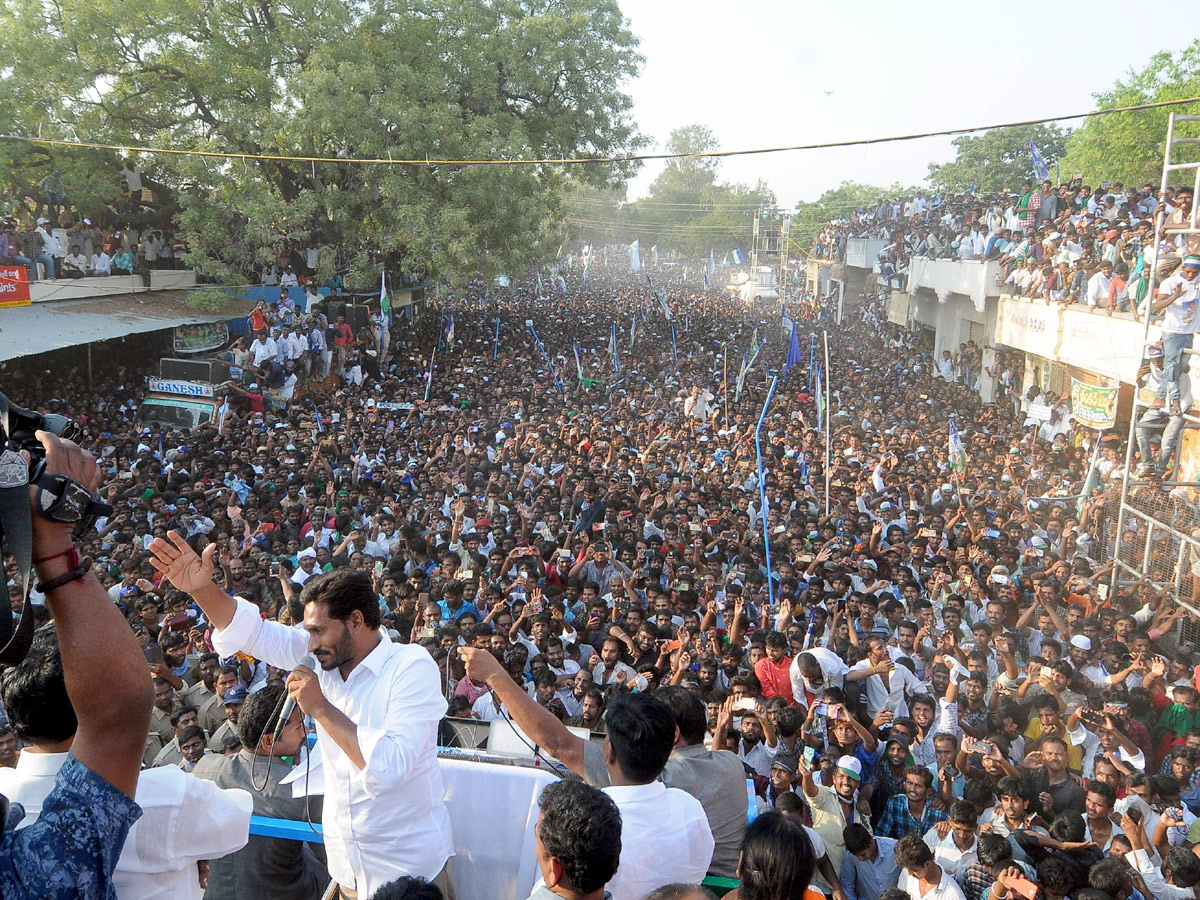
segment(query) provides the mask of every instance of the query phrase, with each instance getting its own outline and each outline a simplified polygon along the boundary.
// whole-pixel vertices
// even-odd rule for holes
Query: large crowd
[[[1066,183],[1025,181],[1018,190],[995,193],[916,192],[857,208],[825,226],[814,241],[814,256],[844,262],[847,239],[861,238],[886,242],[877,256],[883,278],[907,278],[914,258],[999,261],[999,279],[1006,293],[1064,304],[1080,303],[1112,313],[1119,310],[1137,314],[1149,286],[1149,265],[1154,247],[1156,216],[1166,217],[1158,257],[1167,276],[1186,255],[1200,252],[1200,238],[1182,233],[1192,211],[1192,187],[1183,185],[1162,191],[1148,183],[1136,189],[1119,182],[1102,182],[1095,189],[1078,176]]]
[[[557,861],[592,833],[600,841],[575,865],[540,867],[552,896],[601,896],[605,882],[616,900],[704,896],[690,885],[709,875],[741,879],[741,899],[794,897],[818,891],[832,900],[944,900],[1193,898],[1200,870],[1200,708],[1193,655],[1177,644],[1178,598],[1145,582],[1108,589],[1110,547],[1101,493],[1081,499],[1093,440],[1065,423],[1049,432],[1010,404],[983,404],[971,388],[979,369],[948,378],[905,330],[887,323],[882,301],[864,297],[836,328],[817,304],[788,305],[806,351],[784,378],[780,316],[659,271],[671,319],[641,277],[594,266],[588,278],[472,285],[413,317],[380,314],[357,334],[320,310],[277,305],[255,311],[253,342],[234,349],[246,370],[214,421],[188,434],[141,423],[144,362],[114,358],[100,364],[93,389],[20,360],[5,372],[4,391],[21,404],[73,416],[87,430],[113,511],[81,543],[145,650],[156,697],[143,762],[209,777],[253,753],[286,674],[245,653],[223,656],[200,607],[161,576],[149,544],[172,534],[212,560],[217,584],[281,623],[299,623],[306,582],[345,569],[369,577],[389,639],[426,648],[443,674],[447,741],[461,741],[453,720],[510,718],[566,769],[615,800],[619,822],[601,795],[576,784],[546,791],[541,838]],[[935,255],[956,254],[988,222],[983,253],[1017,257],[990,239],[1010,226],[1003,204],[965,197],[910,199],[857,214],[822,237],[831,256],[845,235],[885,236],[897,268],[937,240]],[[1081,260],[1105,252],[1084,223],[1093,202],[1081,191],[1020,227],[1025,248],[1078,245]],[[224,858],[184,836],[177,855],[200,867],[214,900],[233,896],[255,844]],[[265,869],[294,896],[321,896],[324,860],[300,843]],[[829,329],[831,405],[819,409],[808,358],[809,333]],[[32,766],[27,727],[5,695],[12,730],[0,735],[0,765]],[[1153,212],[1154,197],[1137,192],[1100,200],[1112,227]],[[743,349],[765,337],[767,348],[736,390]],[[781,376],[761,426],[761,467],[754,434],[773,374]],[[320,811],[281,803],[275,814],[298,819]],[[610,735],[605,744],[581,739],[569,727]],[[966,455],[951,459],[952,427]]]

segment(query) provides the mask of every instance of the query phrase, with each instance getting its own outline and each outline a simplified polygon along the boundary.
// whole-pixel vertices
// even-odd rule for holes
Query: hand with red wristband
[[[55,522],[37,513],[37,486],[30,486],[30,496],[34,511],[32,519],[32,533],[35,556],[34,567],[39,579],[37,590],[44,593],[81,578],[91,569],[91,559],[80,558],[73,542],[74,522]],[[43,442],[46,448],[46,474],[62,475],[83,485],[94,493],[100,482],[100,471],[92,455],[72,442],[48,436],[49,440]]]

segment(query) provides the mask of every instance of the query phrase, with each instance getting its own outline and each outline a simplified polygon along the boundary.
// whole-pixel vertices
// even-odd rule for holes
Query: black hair
[[[907,834],[898,840],[894,849],[894,854],[897,865],[903,868],[918,868],[923,866],[934,858],[931,850],[925,843],[920,834]]]
[[[747,828],[742,842],[740,871],[741,883],[739,896],[746,900],[787,900],[804,896],[812,879],[815,866],[814,849],[802,824],[794,818],[772,811],[759,816]]]
[[[799,706],[788,706],[779,710],[775,723],[777,733],[784,737],[791,737],[799,733],[805,719],[805,715]]]
[[[1173,776],[1167,775],[1155,775],[1150,777],[1149,783],[1151,794],[1156,795],[1160,798],[1176,797],[1180,795],[1180,789],[1178,783]]]
[[[785,635],[776,631],[772,631],[766,635],[765,642],[766,646],[777,648],[786,649],[789,644]]]
[[[1019,798],[1029,803],[1029,796],[1024,781],[1020,778],[1012,776],[1006,776],[1001,778],[997,785],[997,796],[1002,797],[1007,796]]]
[[[1114,807],[1117,801],[1117,796],[1115,788],[1106,782],[1093,780],[1087,784],[1086,792],[1094,793],[1102,797],[1106,802],[1110,809]]]
[[[663,770],[674,746],[676,722],[671,707],[657,698],[645,693],[618,694],[611,699],[605,716],[608,739],[616,757],[617,764],[624,776],[636,784],[647,784],[653,782]]]
[[[995,871],[1000,863],[1013,859],[1012,848],[1007,838],[991,832],[978,835],[976,846],[977,856],[979,864]]]
[[[617,871],[621,850],[621,818],[615,802],[601,790],[581,782],[561,780],[546,786],[539,799],[541,814],[537,828],[538,835],[547,853],[562,863],[566,885],[575,893],[589,893],[604,887]]]
[[[378,599],[369,576],[363,572],[346,568],[336,570],[307,580],[301,594],[301,600],[306,605],[310,603],[324,603],[328,605],[329,617],[345,622],[349,619],[353,611],[358,610],[367,626],[374,629],[381,625],[381,613]]]
[[[977,810],[991,805],[995,796],[990,781],[983,778],[969,778],[964,786],[962,799]]]
[[[978,822],[978,814],[972,804],[963,800],[957,800],[952,803],[949,813],[949,821],[953,823],[969,825],[975,827]]]
[[[905,768],[904,776],[907,780],[907,776],[915,776],[921,778],[928,789],[933,785],[933,774],[929,769],[923,766],[915,765],[910,765]]]
[[[1183,847],[1173,847],[1166,852],[1161,868],[1164,876],[1168,877],[1173,876],[1173,882],[1177,887],[1189,888],[1200,882],[1200,861],[1191,850]]]
[[[702,744],[707,732],[707,712],[703,703],[694,692],[683,687],[671,685],[662,688],[653,695],[669,707],[683,742],[687,745]]]
[[[252,750],[257,748],[263,735],[267,732],[272,724],[282,696],[286,692],[284,686],[278,683],[268,683],[264,687],[247,697],[238,716],[236,730],[243,747]]]
[[[805,805],[799,794],[794,791],[788,791],[779,795],[775,800],[775,809],[780,813],[802,817],[806,809]]]
[[[1056,712],[1059,712],[1058,702],[1056,698],[1045,692],[1034,699],[1034,706],[1037,710],[1052,709]]]
[[[868,847],[873,837],[866,827],[856,821],[846,826],[842,833],[846,851],[852,854],[860,853]]]
[[[198,736],[203,739],[207,739],[204,730],[198,725],[192,725],[182,730],[178,736],[178,742],[181,749],[187,743]]]
[[[1123,859],[1110,857],[1101,860],[1089,868],[1088,875],[1088,887],[1102,891],[1115,898],[1126,893],[1128,865]]]
[[[193,706],[181,706],[170,714],[170,723],[173,728],[178,726],[180,720],[185,716],[191,714],[195,714],[199,711]]]
[[[416,876],[403,876],[382,886],[371,895],[371,900],[445,900],[441,890],[434,884]]]
[[[1061,842],[1081,842],[1086,832],[1086,827],[1083,817],[1077,813],[1063,812],[1058,815],[1051,824],[1050,832],[1052,837]]]
[[[5,670],[1,684],[4,709],[13,731],[22,742],[33,744],[49,744],[60,743],[73,737],[78,729],[78,721],[66,688],[56,629],[53,623],[38,629],[34,634],[30,649],[19,665]]]
[[[1077,868],[1064,859],[1054,856],[1049,856],[1036,864],[1037,879],[1045,892],[1065,896],[1072,893],[1079,885],[1077,877]]]

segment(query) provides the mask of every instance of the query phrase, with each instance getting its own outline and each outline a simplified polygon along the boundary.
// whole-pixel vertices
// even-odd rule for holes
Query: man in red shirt
[[[336,325],[332,328],[334,335],[332,340],[335,357],[336,372],[340,379],[345,368],[347,349],[353,338],[353,332],[346,322],[344,315],[338,317]]]
[[[788,645],[786,636],[773,630],[765,639],[765,649],[766,655],[755,664],[754,670],[762,688],[762,694],[765,699],[783,697],[789,705],[794,705],[790,679],[790,669],[792,658],[786,655]]]
[[[259,392],[259,386],[255,383],[250,384],[248,389],[244,390],[234,382],[227,382],[226,386],[242,398],[246,402],[251,413],[265,413],[265,398],[263,394]]]

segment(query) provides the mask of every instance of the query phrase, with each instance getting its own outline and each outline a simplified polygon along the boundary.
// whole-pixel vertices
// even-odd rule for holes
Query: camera
[[[31,644],[33,633],[33,623],[29,595],[33,548],[27,485],[36,482],[45,470],[46,452],[35,433],[40,430],[72,440],[82,439],[84,433],[75,423],[62,415],[46,415],[15,406],[0,392],[0,498],[0,537],[5,538],[18,566],[17,579],[21,584],[23,600],[21,615],[15,627],[11,616],[0,617],[0,665],[18,665],[25,656]],[[7,591],[8,583],[7,572],[0,567],[0,587]],[[28,467],[15,455],[27,450],[30,460]]]
[[[15,406],[4,394],[0,392],[0,431],[7,442],[7,448],[15,452],[28,451],[30,458],[29,483],[35,482],[42,474],[45,464],[45,450],[35,435],[36,431],[41,430],[78,443],[84,438],[84,431],[69,418],[56,414],[45,414]]]

